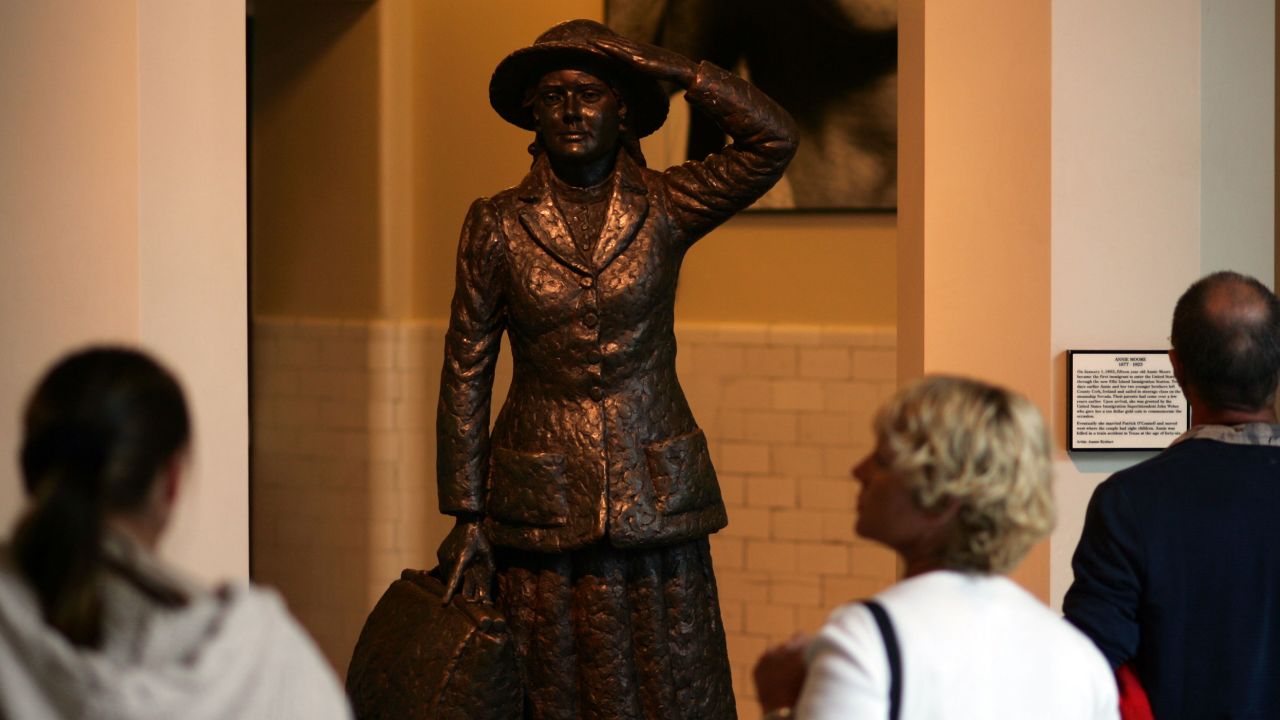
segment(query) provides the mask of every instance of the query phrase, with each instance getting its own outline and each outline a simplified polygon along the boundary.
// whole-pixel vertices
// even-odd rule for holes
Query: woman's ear
[[[161,484],[160,491],[162,501],[166,510],[170,510],[176,502],[179,493],[179,489],[188,461],[188,451],[184,449],[175,453],[164,465],[161,470],[161,476],[158,480]]]
[[[941,507],[935,510],[924,511],[935,528],[945,527],[951,523],[959,512],[961,505],[961,500],[954,498],[950,498]]]
[[[129,536],[144,547],[155,550],[173,514],[187,460],[187,450],[183,449],[176,452],[159,467],[144,504],[137,511],[109,516],[117,529]]]

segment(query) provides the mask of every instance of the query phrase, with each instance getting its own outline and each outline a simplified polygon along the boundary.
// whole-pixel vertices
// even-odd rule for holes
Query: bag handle
[[[894,627],[884,607],[878,602],[874,600],[867,600],[862,602],[871,613],[879,629],[884,643],[890,671],[889,704],[889,720],[899,720],[901,704],[902,682],[901,658],[899,645]]]

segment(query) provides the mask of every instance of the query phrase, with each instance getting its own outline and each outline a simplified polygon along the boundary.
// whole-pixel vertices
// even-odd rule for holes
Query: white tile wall
[[[435,548],[451,524],[437,513],[434,483],[434,416],[444,327],[442,323],[330,322],[261,317],[254,322],[253,379],[253,569],[256,580],[277,586],[340,672],[344,672],[358,631],[369,609],[402,568],[433,566]],[[818,627],[833,606],[873,593],[894,581],[898,569],[891,552],[852,537],[856,491],[848,470],[872,442],[870,422],[874,409],[894,388],[895,336],[890,327],[738,324],[680,324],[677,364],[683,388],[709,439],[729,513],[730,527],[711,538],[741,717],[757,717],[749,669],[767,645]],[[501,398],[509,381],[509,359],[500,360],[495,398]]]

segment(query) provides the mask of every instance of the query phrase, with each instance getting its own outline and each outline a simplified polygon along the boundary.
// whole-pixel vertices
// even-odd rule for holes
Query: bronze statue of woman
[[[531,171],[518,186],[473,202],[462,230],[438,411],[438,485],[441,511],[456,517],[456,526],[438,551],[450,595],[491,596],[512,629],[525,693],[525,717],[533,720],[726,719],[737,717],[707,536],[728,523],[705,437],[694,420],[675,374],[674,300],[681,261],[694,242],[759,197],[777,181],[796,149],[792,118],[761,92],[721,68],[619,36],[597,22],[577,20],[557,25],[498,64],[490,85],[490,103],[505,120],[536,133]],[[659,172],[646,168],[638,140],[663,125],[668,104],[660,80],[680,86],[693,106],[714,118],[734,141],[716,154]],[[504,331],[513,349],[513,381],[491,433],[489,413],[494,368]]]

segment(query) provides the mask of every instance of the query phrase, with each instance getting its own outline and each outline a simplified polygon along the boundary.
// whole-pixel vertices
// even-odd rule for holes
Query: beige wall
[[[856,325],[893,326],[897,317],[897,218],[891,214],[847,215],[799,214],[795,215],[740,215],[707,237],[687,256],[678,293],[677,318],[688,321],[843,323]]]
[[[379,13],[383,4],[323,3],[261,3],[254,19],[253,148],[252,300],[255,313],[341,317],[377,317],[382,315],[379,218]]]
[[[1052,356],[1057,380],[1054,416],[1059,452],[1055,465],[1060,518],[1052,540],[1052,601],[1058,606],[1072,578],[1070,563],[1093,489],[1108,475],[1150,454],[1065,454],[1065,351],[1069,349],[1166,348],[1172,307],[1182,290],[1200,274],[1200,0],[1150,0],[1118,7],[1104,2],[1056,2],[1054,10],[1054,216],[1054,303]],[[1105,9],[1112,21],[1100,27],[1095,18]],[[1090,110],[1098,104],[1113,109],[1104,116]],[[1117,74],[1111,69],[1123,65],[1127,71]]]
[[[247,577],[249,556],[248,453],[248,381],[246,204],[245,47],[243,11],[235,4],[215,0],[175,3],[165,0],[140,0],[138,20],[139,151],[138,160],[138,342],[164,356],[182,379],[194,412],[195,439],[191,466],[174,525],[165,539],[165,551],[204,578]]]
[[[1057,53],[1053,62],[1053,182],[1056,188],[1053,209],[1053,363],[1059,386],[1055,403],[1058,446],[1065,447],[1066,349],[1167,347],[1171,309],[1179,294],[1199,274],[1199,1],[1150,1],[1118,7],[1101,3],[1056,3],[1053,24]],[[1052,537],[1052,599],[1058,606],[1071,581],[1070,562],[1093,488],[1111,473],[1148,455],[1067,454],[1060,450],[1055,466],[1060,523]],[[1106,7],[1112,21],[1099,28],[1096,17]],[[1115,110],[1103,116],[1088,109],[1099,103]],[[1158,272],[1134,273],[1134,268],[1158,268]],[[1126,73],[1107,72],[1124,64]]]
[[[1070,349],[1167,348],[1172,310],[1177,298],[1199,275],[1226,267],[1271,281],[1274,247],[1273,169],[1257,169],[1273,157],[1271,123],[1256,116],[1274,108],[1273,60],[1251,65],[1240,58],[1273,58],[1274,35],[1255,32],[1257,25],[1273,27],[1274,4],[1269,2],[1212,3],[1201,0],[1150,0],[1122,4],[1073,0],[1054,3],[1053,133],[1053,308],[1054,418],[1060,449],[1065,443],[1065,351]],[[1055,466],[1060,516],[1052,541],[1052,602],[1058,606],[1072,579],[1070,564],[1092,490],[1110,474],[1148,457],[1152,453],[1068,454],[1060,451]],[[1228,192],[1234,182],[1247,182],[1250,192]]]
[[[6,532],[22,503],[15,463],[19,408],[36,376],[58,355],[89,342],[130,342],[151,348],[181,375],[193,407],[197,435],[194,463],[166,551],[204,577],[247,574],[247,377],[245,339],[243,10],[225,3],[116,0],[98,3],[62,2],[0,4],[0,95],[6,106],[0,124],[0,284],[6,296],[0,307],[0,335],[7,349],[0,377],[0,524]]]
[[[984,0],[963,5],[905,0],[900,7],[900,107],[899,378],[905,380],[927,373],[954,373],[987,379],[1024,393],[1048,416],[1052,394],[1048,356],[1050,319],[1050,0]],[[1042,599],[1049,599],[1048,547],[1042,542],[1014,575]]]
[[[0,282],[5,298],[0,307],[0,334],[6,347],[0,381],[0,526],[6,534],[22,503],[16,462],[20,408],[32,383],[52,358],[89,339],[126,339],[138,336],[138,176],[138,63],[137,48],[137,13],[132,2],[83,4],[66,0],[42,4],[6,3],[0,6],[0,95],[7,107],[0,117],[0,243]]]
[[[1275,117],[1275,0],[1238,0],[1234,2],[1201,2],[1200,85],[1201,166],[1200,170],[1201,238],[1201,271],[1205,273],[1226,269],[1244,271],[1273,287],[1274,270]]]

